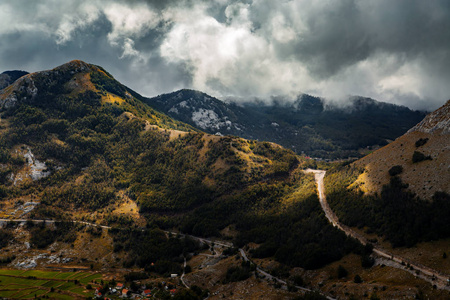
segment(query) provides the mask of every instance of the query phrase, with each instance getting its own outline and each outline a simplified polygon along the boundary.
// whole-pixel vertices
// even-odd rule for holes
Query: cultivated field
[[[42,297],[54,299],[73,299],[91,297],[94,295],[93,289],[86,289],[89,283],[94,289],[97,285],[93,281],[99,282],[102,276],[101,274],[90,272],[62,272],[31,270],[16,270],[0,269],[0,298],[25,299],[33,299],[38,297]]]

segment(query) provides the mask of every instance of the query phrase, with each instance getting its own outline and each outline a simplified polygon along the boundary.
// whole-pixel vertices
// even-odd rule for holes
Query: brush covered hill
[[[395,246],[411,246],[420,241],[424,241],[450,237],[450,171],[449,167],[450,157],[450,100],[440,108],[427,115],[424,119],[405,134],[386,146],[359,160],[350,165],[332,170],[327,177],[329,198],[332,206],[337,211],[340,218],[349,225],[361,227],[367,226],[373,231],[387,238]]]
[[[347,106],[340,107],[331,103],[326,103],[323,99],[304,94],[298,96],[294,102],[281,97],[275,98],[272,104],[252,102],[245,103],[225,102],[201,92],[190,90],[182,90],[144,100],[149,104],[175,119],[182,121],[211,134],[234,135],[249,139],[265,140],[277,143],[298,153],[304,153],[310,156],[326,158],[335,158],[360,157],[362,149],[377,147],[383,145],[403,134],[425,116],[424,112],[413,111],[405,107],[376,101],[368,98],[356,97],[351,98]]]
[[[73,61],[53,69],[26,75],[0,91],[0,200],[3,204],[12,203],[14,210],[12,217],[46,218],[64,220],[80,219],[120,228],[112,231],[114,252],[123,253],[124,265],[151,269],[150,263],[168,254],[148,241],[162,240],[161,233],[143,231],[134,227],[177,229],[200,236],[227,236],[240,246],[250,243],[258,243],[254,255],[259,258],[272,257],[289,266],[299,266],[312,269],[336,260],[351,251],[362,252],[360,245],[329,224],[323,214],[316,196],[313,177],[300,171],[304,161],[291,151],[273,143],[250,141],[235,137],[222,137],[203,133],[184,123],[174,120],[144,103],[141,96],[119,83],[101,67],[78,61]],[[66,235],[76,247],[79,237],[70,226],[57,231],[38,229],[31,235],[39,238],[30,244],[43,248]],[[31,213],[18,215],[17,211],[24,199],[38,205]],[[122,213],[128,206],[130,214]],[[154,257],[153,250],[162,255]]]

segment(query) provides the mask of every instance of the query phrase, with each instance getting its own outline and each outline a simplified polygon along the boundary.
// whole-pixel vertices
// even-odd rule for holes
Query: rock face
[[[19,79],[10,86],[0,91],[0,108],[9,108],[15,106],[20,98],[24,100],[29,99],[34,99],[38,92],[31,74],[29,74]]]
[[[450,134],[450,100],[448,100],[445,105],[444,105],[435,111],[429,114],[419,123],[407,132],[412,132],[417,131],[422,132],[431,133],[438,130],[442,130],[441,134]]]
[[[399,176],[404,183],[408,184],[408,189],[423,199],[431,200],[433,195],[437,192],[445,192],[450,194],[450,100],[440,108],[426,116],[422,121],[412,128],[404,135],[400,137],[390,144],[355,162],[355,165],[366,170],[357,181],[364,192],[372,193],[380,192],[383,185],[388,183],[391,178],[388,171],[394,166],[402,166],[403,171]],[[431,158],[421,161],[413,161],[412,158],[415,152],[419,152],[425,156]]]
[[[23,155],[27,162],[27,166],[15,174],[13,173],[10,174],[10,179],[15,186],[25,181],[30,179],[34,181],[44,178],[50,175],[51,173],[47,168],[46,164],[36,159],[34,155],[28,146],[24,152],[20,151]]]

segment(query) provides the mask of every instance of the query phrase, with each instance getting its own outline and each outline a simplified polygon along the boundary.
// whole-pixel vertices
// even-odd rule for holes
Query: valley
[[[313,160],[270,141],[248,140],[240,137],[206,133],[206,129],[171,118],[157,107],[149,106],[147,99],[118,82],[103,68],[80,61],[73,61],[51,70],[27,74],[0,91],[0,261],[5,278],[0,280],[0,297],[24,298],[47,297],[61,299],[94,296],[94,287],[104,288],[102,295],[119,280],[142,299],[145,287],[150,286],[152,297],[162,299],[222,299],[338,299],[422,297],[445,299],[449,297],[447,260],[437,269],[438,257],[432,255],[431,245],[438,245],[441,252],[449,251],[447,226],[448,212],[446,169],[448,154],[445,131],[432,131],[407,134],[360,160],[328,163]],[[55,293],[42,278],[76,277],[78,273],[96,277],[97,282],[54,286]],[[421,194],[411,181],[416,167],[423,175],[439,169],[439,176],[425,177],[430,187]],[[306,116],[316,109],[328,116],[319,100],[304,96],[298,104]],[[366,99],[355,102],[383,115],[385,106]],[[10,282],[13,278],[32,281],[9,290],[1,285]],[[387,105],[388,109],[406,117],[417,113]],[[392,164],[401,164],[402,172],[391,175]],[[411,161],[414,151],[424,153],[421,161]],[[201,93],[203,104],[220,105]],[[412,246],[424,249],[420,258],[411,252]],[[424,122],[439,114],[446,120],[446,112],[430,114]],[[194,91],[187,91],[191,98],[200,95]],[[410,219],[407,214],[415,216],[422,224]],[[39,277],[26,272],[43,272]],[[425,197],[426,202],[416,198],[416,194]],[[309,170],[322,167],[328,171]]]

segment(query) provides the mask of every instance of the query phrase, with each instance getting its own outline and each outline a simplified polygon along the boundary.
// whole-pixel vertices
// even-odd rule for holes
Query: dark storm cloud
[[[343,99],[352,94],[368,96],[381,100],[403,104],[411,107],[434,109],[449,98],[450,62],[450,1],[400,0],[396,1],[380,0],[376,1],[346,0],[239,1],[227,0],[206,1],[152,0],[130,1],[121,0],[111,1],[92,0],[76,1],[46,0],[38,1],[14,0],[0,3],[0,70],[19,69],[34,71],[51,68],[73,59],[81,59],[104,67],[119,80],[137,91],[149,96],[185,87],[196,88],[217,96],[256,97],[269,99],[273,95],[294,95],[300,92],[306,92],[336,100]]]

